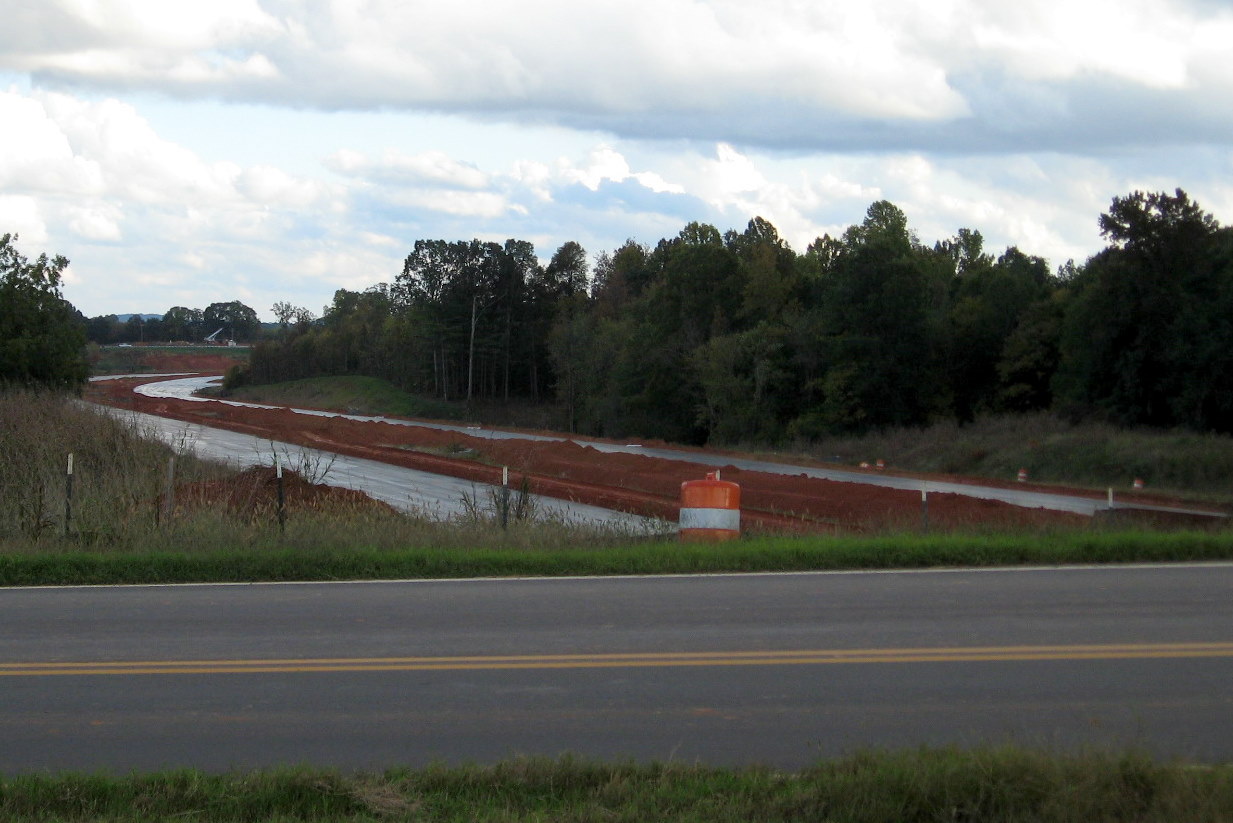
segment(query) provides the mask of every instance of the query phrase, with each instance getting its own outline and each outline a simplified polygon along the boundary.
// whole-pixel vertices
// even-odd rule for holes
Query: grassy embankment
[[[1233,559],[1233,532],[1119,532],[1090,528],[1074,531],[944,534],[891,533],[861,537],[810,537],[753,536],[722,546],[691,545],[534,519],[498,529],[489,510],[444,523],[352,501],[290,506],[284,531],[276,521],[272,487],[184,455],[176,463],[176,507],[169,518],[162,503],[169,449],[144,438],[140,429],[48,395],[12,392],[0,395],[0,585],[166,582],[665,573],[1149,561]],[[65,531],[65,456],[75,453],[72,521]]]
[[[1100,423],[1069,423],[1048,413],[984,418],[966,426],[943,422],[926,429],[903,429],[874,433],[861,438],[835,438],[812,444],[807,451],[818,459],[852,462],[882,458],[891,466],[923,471],[1012,480],[1020,468],[1027,469],[1032,481],[1095,488],[1127,489],[1136,477],[1145,481],[1147,490],[1225,505],[1233,504],[1233,437],[1180,430],[1121,429]]]
[[[682,764],[604,764],[575,760],[515,760],[492,766],[437,767],[350,775],[311,769],[213,775],[191,772],[126,776],[40,776],[0,778],[0,818],[13,823],[40,821],[104,821],[201,820],[253,823],[265,821],[650,821],[786,821],[811,820],[901,823],[956,821],[1057,823],[1200,821],[1233,821],[1233,767],[1204,768],[1157,762],[1138,754],[1053,755],[1011,747],[970,751],[938,750],[857,754],[789,774],[762,768],[721,769]]]
[[[240,387],[228,393],[229,398],[248,402],[277,404],[308,408],[323,408],[362,414],[447,420],[467,420],[465,403],[446,402],[409,394],[378,378],[355,376],[337,376],[292,381],[271,385]]]

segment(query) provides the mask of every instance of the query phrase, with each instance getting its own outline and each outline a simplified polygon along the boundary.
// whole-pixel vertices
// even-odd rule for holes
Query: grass
[[[144,432],[139,425],[96,413],[62,396],[35,391],[0,392],[0,541],[19,538],[34,544],[65,531],[68,455],[73,454],[72,533],[101,541],[137,536],[154,530],[168,459],[177,453]],[[176,474],[183,483],[226,476],[224,468],[196,459],[182,451],[177,457]]]
[[[405,514],[365,500],[291,502],[283,527],[275,515],[273,487],[267,482],[180,454],[176,461],[177,505],[169,518],[163,502],[166,467],[173,450],[146,437],[139,426],[99,414],[57,395],[26,392],[0,393],[0,585],[17,585],[367,579],[625,574],[660,574],[1083,563],[1233,560],[1233,531],[1163,532],[1113,530],[1096,526],[1078,530],[929,534],[902,531],[858,537],[790,537],[754,534],[724,545],[689,544],[532,517],[500,529],[486,501],[477,501],[467,514],[444,523],[429,514]],[[72,518],[66,525],[65,457],[71,451],[75,458]]]
[[[379,378],[355,376],[336,376],[303,379],[268,385],[238,387],[227,395],[233,399],[259,403],[271,403],[346,411],[350,413],[450,420],[467,420],[468,412],[465,403],[443,401],[410,394]]]
[[[832,438],[802,446],[800,450],[819,459],[851,464],[883,458],[892,468],[1013,480],[1022,467],[1033,481],[1103,488],[1128,488],[1136,477],[1144,481],[1148,489],[1227,504],[1233,500],[1233,436],[1179,430],[1121,429],[1098,423],[1070,423],[1046,412],[1024,415],[987,417],[962,427],[952,422],[936,424],[926,429],[891,429],[856,438]]]
[[[682,544],[531,520],[499,529],[478,505],[470,517],[446,524],[369,505],[293,508],[283,531],[264,506],[183,505],[170,520],[159,517],[166,462],[175,450],[155,442],[140,429],[53,394],[0,391],[0,586],[81,584],[679,573],[1233,559],[1233,532],[1024,531],[1007,534],[891,534],[841,538],[754,536],[720,545]],[[309,768],[215,774],[190,771],[124,775],[0,775],[0,821],[388,821],[783,821],[807,819],[843,821],[1233,821],[1233,768],[1157,762],[1140,752],[1059,753],[1004,747],[860,753],[789,773],[760,768],[719,769],[695,764],[610,764],[563,758],[348,774]],[[235,472],[179,454],[176,474],[183,487],[237,484]],[[65,454],[75,454],[74,519],[65,530]]]
[[[273,526],[251,531],[246,542],[227,542],[215,533],[198,545],[169,535],[166,548],[143,547],[135,550],[84,548],[65,540],[47,541],[32,552],[26,545],[0,543],[0,586],[230,582],[538,576],[635,575],[948,567],[965,567],[1233,560],[1233,533],[1078,532],[1041,539],[1041,535],[897,535],[857,538],[751,538],[717,546],[663,541],[617,543],[596,539],[592,545],[542,546],[534,536],[540,530],[532,525],[521,532],[454,537],[454,545],[439,545],[439,540],[405,547],[374,548],[323,540],[308,544],[281,536]],[[315,530],[312,521],[299,525],[305,531]]]
[[[306,768],[214,775],[191,771],[111,777],[100,775],[35,775],[0,778],[0,819],[13,823],[40,821],[109,821],[200,820],[253,823],[268,821],[556,821],[696,821],[710,823],[813,820],[912,823],[931,821],[987,821],[991,823],[1096,823],[1233,820],[1233,768],[1162,763],[1136,752],[1051,753],[1012,747],[969,749],[924,749],[901,752],[865,752],[819,763],[794,773],[756,767],[725,769],[682,763],[605,763],[575,759],[515,759],[491,765],[436,766],[351,774]]]

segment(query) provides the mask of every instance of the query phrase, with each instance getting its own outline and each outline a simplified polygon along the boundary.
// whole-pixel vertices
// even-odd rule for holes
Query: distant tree
[[[741,317],[747,327],[761,322],[778,322],[785,319],[785,314],[794,314],[798,308],[792,305],[800,286],[797,268],[797,256],[779,236],[774,226],[761,217],[754,217],[741,235],[731,230],[725,236],[725,242],[738,257],[742,274],[741,281],[744,289]]]
[[[119,342],[122,329],[122,325],[115,314],[92,317],[87,321],[86,328],[87,340],[92,343],[103,345]]]
[[[560,399],[565,403],[571,427],[576,424],[574,399],[579,385],[575,371],[575,360],[567,355],[563,360],[552,341],[553,335],[570,337],[576,330],[570,320],[562,320],[560,331],[555,328],[563,314],[576,315],[588,311],[587,291],[589,266],[585,249],[575,241],[568,241],[559,247],[546,267],[536,267],[531,271],[527,291],[526,322],[524,330],[530,393],[535,400],[552,387],[557,387]],[[558,366],[565,366],[567,374],[557,373]]]
[[[211,304],[203,311],[203,320],[205,327],[209,329],[207,335],[221,327],[230,339],[238,341],[253,341],[261,328],[255,310],[238,301]]]
[[[295,306],[287,302],[281,301],[273,303],[272,311],[280,327],[280,332],[284,337],[293,330],[298,333],[303,333],[315,321],[316,317],[312,311],[304,307]]]
[[[41,385],[62,389],[78,389],[89,375],[85,355],[85,326],[75,308],[62,297],[60,285],[68,260],[61,255],[49,259],[45,253],[32,263],[17,251],[15,235],[5,234],[0,237],[0,382],[22,385]]]
[[[596,261],[592,286],[592,295],[596,301],[598,310],[606,316],[612,317],[618,314],[629,300],[638,297],[653,280],[655,273],[650,260],[651,252],[647,247],[630,239],[610,254],[602,253]]]
[[[174,306],[164,314],[163,321],[164,330],[169,340],[197,341],[202,336],[201,327],[204,321],[202,310],[180,306]]]
[[[139,314],[132,314],[124,324],[123,341],[130,343],[144,343],[146,339],[146,322],[144,317]]]
[[[555,299],[587,292],[588,268],[586,250],[575,241],[568,241],[559,247],[544,270],[542,280],[544,289]]]

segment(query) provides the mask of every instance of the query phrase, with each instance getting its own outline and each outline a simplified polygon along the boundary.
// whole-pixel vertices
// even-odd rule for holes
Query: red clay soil
[[[196,353],[190,354],[158,351],[144,353],[142,357],[143,366],[159,373],[186,372],[197,372],[207,374],[221,374],[233,366],[242,362],[239,358],[222,354],[217,355]]]
[[[488,483],[500,483],[502,466],[509,466],[515,487],[524,481],[535,493],[673,520],[678,516],[681,482],[703,478],[714,467],[629,454],[606,454],[579,443],[488,439],[423,427],[310,416],[283,410],[244,408],[216,402],[192,402],[149,398],[132,394],[132,388],[150,378],[91,383],[88,399],[116,406],[430,472]],[[741,485],[742,525],[750,530],[812,532],[862,532],[919,527],[923,518],[920,492],[737,469],[730,466],[722,468],[722,478]],[[1002,527],[1080,524],[1088,521],[1080,516],[943,493],[929,493],[928,518],[930,527],[943,530],[982,525]]]

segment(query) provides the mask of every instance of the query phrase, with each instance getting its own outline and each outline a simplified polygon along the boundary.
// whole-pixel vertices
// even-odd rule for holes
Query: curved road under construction
[[[623,453],[670,461],[680,461],[719,467],[734,466],[743,470],[823,479],[842,483],[863,484],[903,490],[953,494],[1005,503],[1029,509],[1043,509],[1089,516],[1112,509],[1123,509],[1224,518],[1224,513],[1203,510],[1133,504],[1113,500],[1112,495],[1101,497],[938,480],[845,470],[841,468],[800,465],[712,453],[645,446],[638,444],[620,444],[584,438],[524,433],[481,427],[416,420],[405,420],[305,409],[291,409],[298,414],[422,427],[457,432],[480,438],[562,442],[572,440],[604,453]],[[171,379],[139,385],[134,392],[147,397],[187,401],[206,401],[197,392],[218,384],[222,378],[206,376],[176,376]],[[229,405],[268,409],[281,407],[208,398]],[[346,485],[365,490],[361,473],[348,474]],[[446,501],[434,499],[433,506],[447,506]],[[596,517],[596,512],[588,511],[586,517]]]

